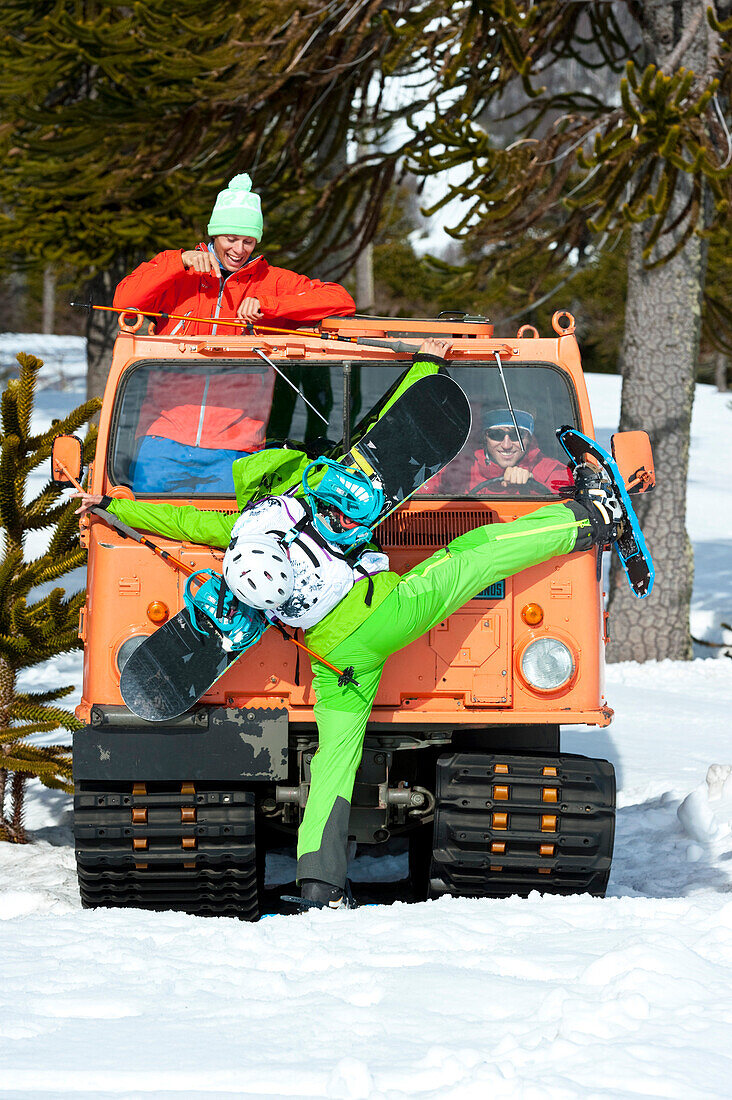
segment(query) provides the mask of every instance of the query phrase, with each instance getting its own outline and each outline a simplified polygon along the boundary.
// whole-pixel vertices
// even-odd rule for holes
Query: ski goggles
[[[512,443],[519,443],[519,436],[514,427],[493,427],[485,430],[485,437],[492,442],[499,443],[507,436]],[[520,428],[519,432],[523,442],[533,433],[526,428]]]

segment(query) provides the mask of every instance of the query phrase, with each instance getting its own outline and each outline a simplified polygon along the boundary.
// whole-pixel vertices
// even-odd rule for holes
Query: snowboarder
[[[573,499],[543,507],[512,522],[479,527],[459,537],[402,576],[390,571],[383,555],[372,554],[363,584],[352,573],[333,601],[331,587],[318,612],[312,598],[302,601],[306,645],[338,668],[354,667],[356,683],[344,683],[333,669],[313,660],[314,709],[320,746],[312,760],[310,793],[298,836],[297,876],[303,907],[337,908],[347,904],[347,845],[351,795],[362,752],[365,731],[386,659],[442,621],[490,584],[552,558],[616,541],[621,512],[612,496],[602,491],[588,492],[579,481]],[[251,605],[277,614],[282,607],[289,622],[296,626],[300,611],[291,604],[297,577],[297,563],[283,560],[282,509],[304,508],[290,496],[260,501],[237,516],[81,494],[80,514],[100,504],[127,523],[156,533],[228,549],[223,573],[237,596],[246,600],[249,586]],[[444,363],[451,344],[428,339],[416,354],[414,368],[436,370],[436,360]],[[313,572],[317,584],[329,577],[331,548],[325,539]],[[362,518],[345,503],[341,512],[331,507],[329,521],[346,529]],[[275,527],[261,517],[270,508],[279,526]],[[249,532],[247,515],[257,522]],[[255,549],[261,552],[255,567]]]

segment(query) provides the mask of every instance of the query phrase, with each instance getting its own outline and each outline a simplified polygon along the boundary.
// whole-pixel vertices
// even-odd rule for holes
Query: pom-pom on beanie
[[[252,181],[247,172],[236,176],[230,181],[227,187],[218,194],[207,229],[209,236],[215,236],[221,234],[252,237],[259,242],[263,234],[263,222],[260,197],[251,191]]]

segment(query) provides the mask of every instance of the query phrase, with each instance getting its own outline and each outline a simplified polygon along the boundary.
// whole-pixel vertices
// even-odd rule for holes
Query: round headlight
[[[546,691],[555,690],[567,683],[574,673],[574,661],[571,651],[563,642],[551,637],[545,637],[535,640],[527,645],[521,657],[521,672],[527,682],[539,690]]]
[[[132,636],[126,639],[120,646],[116,655],[116,661],[119,672],[121,673],[126,663],[139,646],[150,636],[146,634]]]

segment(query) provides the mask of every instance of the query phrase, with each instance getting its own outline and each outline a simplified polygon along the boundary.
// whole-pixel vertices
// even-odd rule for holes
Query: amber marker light
[[[522,608],[521,617],[525,624],[534,627],[538,626],[543,622],[544,614],[542,607],[535,603],[529,603]]]
[[[154,623],[159,624],[167,621],[169,614],[169,610],[166,604],[160,600],[155,600],[148,605],[147,610],[147,617]]]

